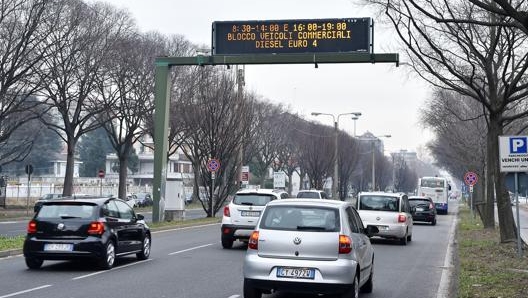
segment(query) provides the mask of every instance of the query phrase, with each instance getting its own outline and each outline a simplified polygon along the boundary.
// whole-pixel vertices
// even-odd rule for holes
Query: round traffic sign
[[[98,177],[100,178],[104,178],[105,176],[105,171],[101,169],[101,170],[98,171]]]
[[[211,172],[215,172],[219,170],[220,166],[220,161],[217,159],[212,158],[214,159],[209,159],[207,163],[207,169]]]
[[[478,177],[476,173],[472,172],[467,172],[464,176],[464,180],[466,184],[470,186],[474,186],[477,182],[478,181]]]

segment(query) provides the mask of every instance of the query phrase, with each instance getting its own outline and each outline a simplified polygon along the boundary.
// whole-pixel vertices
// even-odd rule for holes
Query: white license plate
[[[314,279],[315,277],[315,269],[309,268],[284,267],[278,267],[277,270],[277,277],[282,278],[289,278],[308,279]]]
[[[417,210],[415,211],[423,211],[426,209],[419,207],[415,209]]]
[[[73,251],[73,244],[45,244],[44,247],[44,251]]]
[[[241,211],[241,216],[246,217],[259,217],[260,215],[260,211]]]
[[[388,226],[377,226],[379,231],[388,230],[389,229]]]

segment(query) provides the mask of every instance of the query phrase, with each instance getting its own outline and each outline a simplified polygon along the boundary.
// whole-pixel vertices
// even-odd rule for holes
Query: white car
[[[359,292],[372,292],[374,276],[374,250],[368,238],[379,230],[374,226],[364,227],[360,218],[350,202],[331,200],[296,199],[275,200],[267,204],[255,230],[251,235],[243,265],[244,285],[244,298],[261,298],[263,293],[282,291],[296,293],[341,295],[337,297],[358,297]]]
[[[274,200],[288,198],[288,193],[282,190],[266,189],[244,189],[237,192],[229,204],[224,207],[221,228],[221,241],[223,248],[231,248],[235,240],[247,242],[252,231],[253,231],[262,211],[267,203]]]
[[[320,190],[301,190],[297,193],[296,197],[299,198],[303,198],[322,199],[330,199],[326,193],[324,191]]]
[[[407,195],[400,193],[372,192],[361,192],[358,196],[356,208],[365,226],[374,225],[378,227],[379,231],[375,236],[391,239],[398,239],[401,245],[406,245],[408,241],[412,241],[413,221],[410,204]]]

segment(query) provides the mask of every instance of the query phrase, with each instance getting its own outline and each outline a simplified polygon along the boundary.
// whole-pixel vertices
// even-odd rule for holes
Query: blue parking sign
[[[528,153],[527,138],[525,137],[511,137],[509,140],[509,145],[510,153],[515,154],[517,154]]]

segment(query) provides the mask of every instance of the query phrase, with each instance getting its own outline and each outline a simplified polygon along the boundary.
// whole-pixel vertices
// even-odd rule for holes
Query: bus
[[[440,214],[447,214],[448,210],[448,203],[450,186],[446,177],[423,177],[418,179],[418,186],[417,195],[420,196],[431,197],[435,205],[436,210]]]

